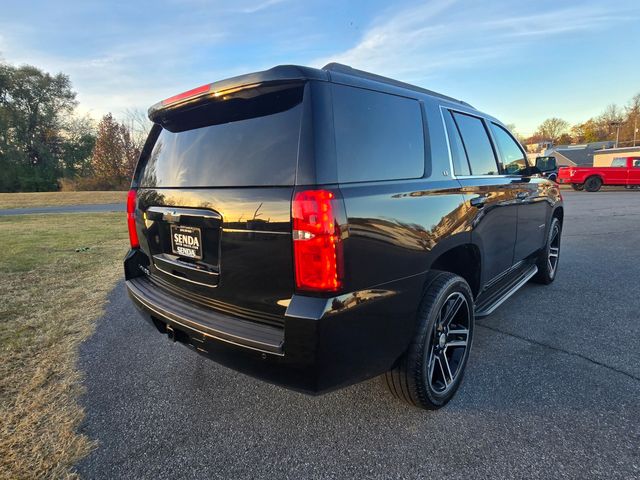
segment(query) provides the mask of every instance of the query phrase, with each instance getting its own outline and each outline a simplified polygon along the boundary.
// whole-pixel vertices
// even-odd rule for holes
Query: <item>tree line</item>
[[[114,190],[127,189],[147,133],[148,122],[142,113],[134,111],[127,112],[125,121],[117,121],[110,112],[96,124],[90,117],[77,115],[76,109],[78,102],[69,77],[61,73],[52,75],[33,66],[26,65],[17,67],[0,62],[0,192],[70,190]]]
[[[618,141],[618,146],[640,146],[640,93],[638,93],[623,107],[613,104],[609,105],[603,113],[584,122],[573,125],[563,119],[555,117],[549,118],[542,122],[531,137],[519,139],[525,144],[532,144],[546,142],[551,142],[556,145],[587,143],[605,141]]]
[[[78,116],[76,94],[67,75],[60,73],[52,75],[33,66],[26,65],[17,67],[0,62],[0,192],[70,190],[114,190],[127,189],[150,125],[144,114],[138,111],[130,111],[125,114],[125,121],[119,121],[110,113],[104,116],[97,125],[89,116]],[[573,126],[561,118],[549,118],[542,123],[530,138],[519,138],[523,144],[550,142],[557,144],[586,143],[618,139],[620,146],[633,145],[634,131],[640,127],[640,92],[623,107],[611,105],[600,115]],[[635,132],[636,142],[640,146],[640,132]]]

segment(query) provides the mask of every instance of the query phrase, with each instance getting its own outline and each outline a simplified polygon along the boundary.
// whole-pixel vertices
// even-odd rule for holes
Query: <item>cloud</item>
[[[615,15],[610,13],[610,7],[591,6],[582,4],[569,8],[546,9],[541,13],[514,13],[513,2],[502,5],[492,3],[449,0],[437,0],[425,4],[407,7],[398,11],[391,9],[375,21],[354,46],[334,54],[315,59],[312,65],[320,67],[327,63],[334,61],[388,75],[398,76],[410,81],[423,80],[431,76],[454,70],[466,69],[491,61],[495,63],[513,58],[519,49],[534,42],[536,38],[609,27],[616,22],[631,19],[627,13],[618,8]]]
[[[82,110],[97,116],[110,111],[116,114],[131,108],[146,108],[160,99],[201,84],[283,63],[302,63],[320,67],[332,60],[438,89],[460,88],[461,81],[467,81],[463,88],[476,88],[489,92],[498,88],[490,84],[495,75],[522,74],[524,62],[529,66],[559,51],[555,58],[583,58],[598,50],[601,56],[626,51],[632,56],[633,40],[609,46],[604,35],[593,35],[599,29],[616,36],[638,16],[639,5],[636,0],[621,0],[614,9],[600,0],[573,0],[573,6],[554,0],[532,2],[457,0],[404,0],[386,3],[384,8],[370,4],[360,9],[342,2],[330,8],[319,2],[292,2],[288,0],[217,0],[121,1],[116,4],[70,0],[54,7],[43,1],[43,8],[34,8],[19,0],[10,0],[3,8],[5,15],[0,20],[0,57],[13,64],[29,63],[53,73],[62,71],[70,76]],[[560,45],[556,39],[577,37],[584,31],[584,45]],[[455,75],[458,85],[451,85],[452,72],[469,75]]]
[[[484,25],[486,29],[501,32],[505,36],[514,36],[518,37],[555,35],[565,33],[576,32],[584,30],[595,30],[604,28],[616,22],[622,22],[629,19],[624,9],[617,9],[615,14],[611,14],[611,9],[595,6],[581,5],[576,7],[551,10],[535,14],[514,16],[487,21]]]
[[[383,17],[387,19],[374,22],[374,26],[364,34],[361,40],[353,47],[345,51],[314,61],[314,65],[321,66],[332,61],[349,64],[355,67],[370,69],[385,73],[391,70],[405,73],[416,68],[414,61],[425,57],[419,51],[437,39],[447,35],[444,25],[431,22],[440,14],[445,11],[454,4],[456,0],[440,0],[428,4],[403,10]]]
[[[25,39],[23,28],[19,25],[12,28],[5,28],[0,39],[0,55],[6,57],[6,61],[15,64],[31,64],[51,73],[63,72],[71,77],[74,89],[78,92],[79,112],[83,114],[87,113],[96,118],[108,112],[120,113],[132,108],[144,108],[175,92],[176,84],[189,85],[204,79],[189,77],[193,70],[193,65],[199,63],[203,48],[214,48],[226,40],[226,32],[212,27],[205,30],[185,25],[180,34],[167,41],[165,26],[159,25],[142,30],[138,35],[103,35],[102,41],[93,48],[79,53],[71,49],[47,51],[30,45]]]
[[[287,0],[265,0],[255,4],[239,9],[240,12],[248,14],[255,13],[266,9],[274,5],[282,3]]]

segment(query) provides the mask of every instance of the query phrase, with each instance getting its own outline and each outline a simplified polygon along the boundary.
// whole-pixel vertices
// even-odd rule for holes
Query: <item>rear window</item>
[[[293,185],[295,181],[302,108],[303,86],[285,88],[281,86],[266,92],[257,90],[240,92],[234,97],[208,103],[202,106],[178,112],[165,120],[161,131],[148,158],[142,167],[140,175],[140,186],[153,188],[180,187],[252,186],[281,186]]]
[[[425,171],[425,149],[422,114],[419,102],[408,98],[340,85],[333,85],[333,106],[338,178],[340,183],[417,178],[422,177]]]

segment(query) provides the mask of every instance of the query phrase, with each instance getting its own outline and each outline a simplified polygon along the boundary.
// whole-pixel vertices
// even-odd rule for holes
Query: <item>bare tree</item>
[[[614,123],[621,123],[623,120],[623,114],[620,108],[615,104],[609,104],[599,118],[605,123],[609,124]]]
[[[132,143],[139,149],[143,147],[152,125],[152,123],[148,118],[146,112],[141,109],[138,108],[134,109],[129,109],[125,110],[124,117],[125,118],[123,124],[126,126],[130,133]]]
[[[521,134],[519,133],[515,124],[511,123],[507,124],[506,123],[506,128],[512,133],[519,142],[523,145],[525,144],[527,139]]]
[[[625,108],[625,121],[621,128],[620,134],[621,138],[625,140],[625,144],[631,146],[636,146],[640,137],[640,93],[632,97],[632,98]]]
[[[548,140],[550,140],[554,143],[556,143],[564,133],[567,133],[569,128],[569,123],[562,119],[555,117],[544,120],[541,125],[537,128],[536,134]]]

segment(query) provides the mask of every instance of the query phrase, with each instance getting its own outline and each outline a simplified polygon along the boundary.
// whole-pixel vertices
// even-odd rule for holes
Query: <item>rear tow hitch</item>
[[[170,325],[166,325],[166,332],[168,337],[171,341],[176,342],[176,335],[174,330]]]

